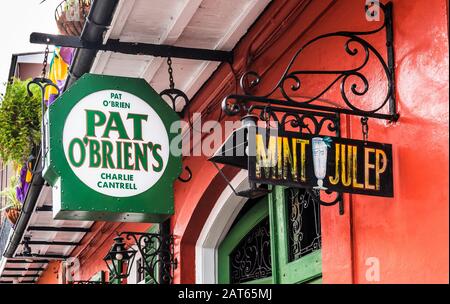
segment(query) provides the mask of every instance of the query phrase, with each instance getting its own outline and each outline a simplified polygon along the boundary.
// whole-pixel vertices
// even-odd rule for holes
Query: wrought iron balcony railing
[[[55,19],[59,30],[61,34],[65,35],[76,36],[80,36],[82,30],[87,16],[89,12],[91,5],[91,0],[63,0],[57,7],[55,11]]]

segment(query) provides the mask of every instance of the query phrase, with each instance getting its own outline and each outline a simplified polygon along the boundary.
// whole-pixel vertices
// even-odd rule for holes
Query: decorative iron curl
[[[242,90],[243,90],[245,94],[250,95],[251,93],[251,89],[255,87],[259,84],[261,79],[258,73],[254,71],[247,71],[241,76],[240,81],[240,86]]]
[[[304,108],[361,116],[374,117],[394,121],[398,119],[395,103],[394,76],[392,41],[392,24],[391,17],[392,3],[385,5],[379,3],[373,5],[379,5],[384,17],[381,26],[373,30],[364,32],[358,31],[339,31],[318,36],[309,41],[298,50],[290,61],[278,82],[268,93],[264,94],[253,95],[262,82],[262,76],[255,71],[247,71],[241,76],[240,85],[245,95],[232,94],[223,99],[222,108],[227,115],[236,115],[246,110],[248,102]],[[363,52],[359,64],[354,68],[335,70],[297,70],[291,71],[291,69],[304,50],[318,41],[334,37],[345,38],[343,49],[348,56],[354,57]],[[355,105],[352,99],[366,95],[370,89],[370,84],[368,78],[362,71],[372,57],[380,66],[386,78],[386,94],[375,107],[369,109]],[[316,95],[299,100],[292,97],[292,92],[300,92],[302,87],[301,75],[336,75],[326,87]],[[339,82],[340,86],[340,94],[345,107],[330,107],[314,103]],[[363,37],[377,33],[384,29],[386,33],[386,45],[388,49],[387,63],[374,46]],[[378,113],[389,103],[389,114]],[[366,12],[370,8],[366,7]],[[276,98],[281,95],[281,99]]]
[[[178,176],[178,180],[185,183],[189,182],[192,178],[192,173],[191,169],[187,166],[184,167],[184,168],[187,172],[188,173],[188,177],[184,178],[185,177]]]
[[[320,197],[320,191],[316,189],[307,189],[306,191],[310,194],[312,199],[316,201],[320,204],[324,206],[332,206],[338,203],[342,200],[342,196],[341,193],[334,193],[336,194],[334,198],[330,201],[324,202]],[[326,193],[329,195],[333,193],[333,192],[325,190],[325,194]]]

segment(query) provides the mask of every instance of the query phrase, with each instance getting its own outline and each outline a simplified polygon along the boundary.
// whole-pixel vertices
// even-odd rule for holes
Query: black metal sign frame
[[[388,144],[320,135],[304,134],[275,130],[269,131],[263,128],[257,128],[249,137],[249,146],[256,150],[251,152],[248,164],[249,180],[255,183],[287,186],[376,196],[393,197],[393,178],[392,145]]]
[[[337,113],[332,113],[313,111],[291,108],[287,108],[272,106],[254,104],[249,107],[248,113],[259,115],[260,120],[270,123],[277,126],[279,134],[292,133],[302,136],[318,136],[321,134],[327,134],[336,137],[341,137],[340,124],[340,115]],[[321,196],[319,191],[312,188],[307,188],[307,192],[310,194],[312,199],[316,201],[321,205],[326,206],[330,206],[339,205],[339,214],[344,215],[344,206],[342,193],[325,190],[326,196]],[[247,169],[249,169],[251,160],[249,156]]]

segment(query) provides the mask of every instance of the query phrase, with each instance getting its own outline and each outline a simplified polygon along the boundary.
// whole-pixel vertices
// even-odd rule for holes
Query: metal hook
[[[27,92],[30,97],[33,96],[33,95],[30,88],[32,84],[38,85],[41,91],[42,95],[42,100],[45,101],[45,91],[48,86],[50,86],[56,89],[57,91],[57,96],[61,95],[60,94],[60,90],[58,86],[49,79],[47,78],[42,77],[38,77],[36,78],[35,78],[27,84]]]
[[[184,116],[185,109],[190,103],[190,101],[186,94],[182,91],[176,88],[175,89],[175,85],[173,75],[172,61],[171,57],[168,57],[167,60],[169,79],[169,88],[162,91],[159,94],[161,97],[166,96],[170,99],[172,106],[173,111],[177,112],[180,116],[182,119]],[[178,98],[180,98],[184,101],[184,105],[182,110],[179,112],[176,111],[176,102]]]
[[[264,107],[260,114],[260,119],[264,121],[266,126],[267,131],[271,126],[271,122],[270,121],[271,117],[272,109],[270,104],[269,104],[265,106]]]
[[[42,113],[41,124],[41,130],[43,135],[42,148],[42,166],[41,170],[36,171],[32,171],[32,174],[41,173],[45,165],[45,154],[47,149],[45,140],[46,138],[44,118],[45,109],[46,105],[45,100],[45,94],[47,87],[54,87],[57,91],[57,96],[61,95],[60,94],[60,90],[58,86],[49,79],[44,77],[35,78],[27,84],[27,92],[30,97],[34,95],[33,94],[30,88],[32,85],[36,85],[40,88],[41,94],[41,109]]]
[[[191,169],[187,166],[186,165],[184,169],[189,173],[187,174],[189,174],[187,178],[183,178],[180,176],[179,175],[178,180],[180,180],[180,181],[185,183],[190,181],[192,178],[192,173]]]

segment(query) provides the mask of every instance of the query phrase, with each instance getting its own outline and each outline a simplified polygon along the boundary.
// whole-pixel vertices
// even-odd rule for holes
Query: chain
[[[365,141],[369,140],[368,139],[369,128],[368,123],[368,117],[362,117],[361,119],[362,133],[364,142]]]
[[[49,47],[50,46],[46,45],[46,49],[45,50],[43,63],[42,74],[42,78],[45,78],[46,77],[46,73],[48,58],[49,51]]]
[[[168,67],[169,79],[169,83],[170,89],[174,89],[175,85],[174,81],[173,76],[172,61],[170,57],[168,57],[167,60]]]
[[[266,130],[267,132],[270,128],[270,113],[271,111],[270,104],[266,106],[265,106],[263,110],[262,117],[263,121],[265,121]]]
[[[269,104],[265,106],[262,113],[262,117],[260,116],[265,123],[265,129],[266,127],[265,134],[265,142],[267,143],[269,142],[269,138],[271,134],[271,125],[270,120],[271,116],[270,114],[272,110],[271,109],[270,104]]]

